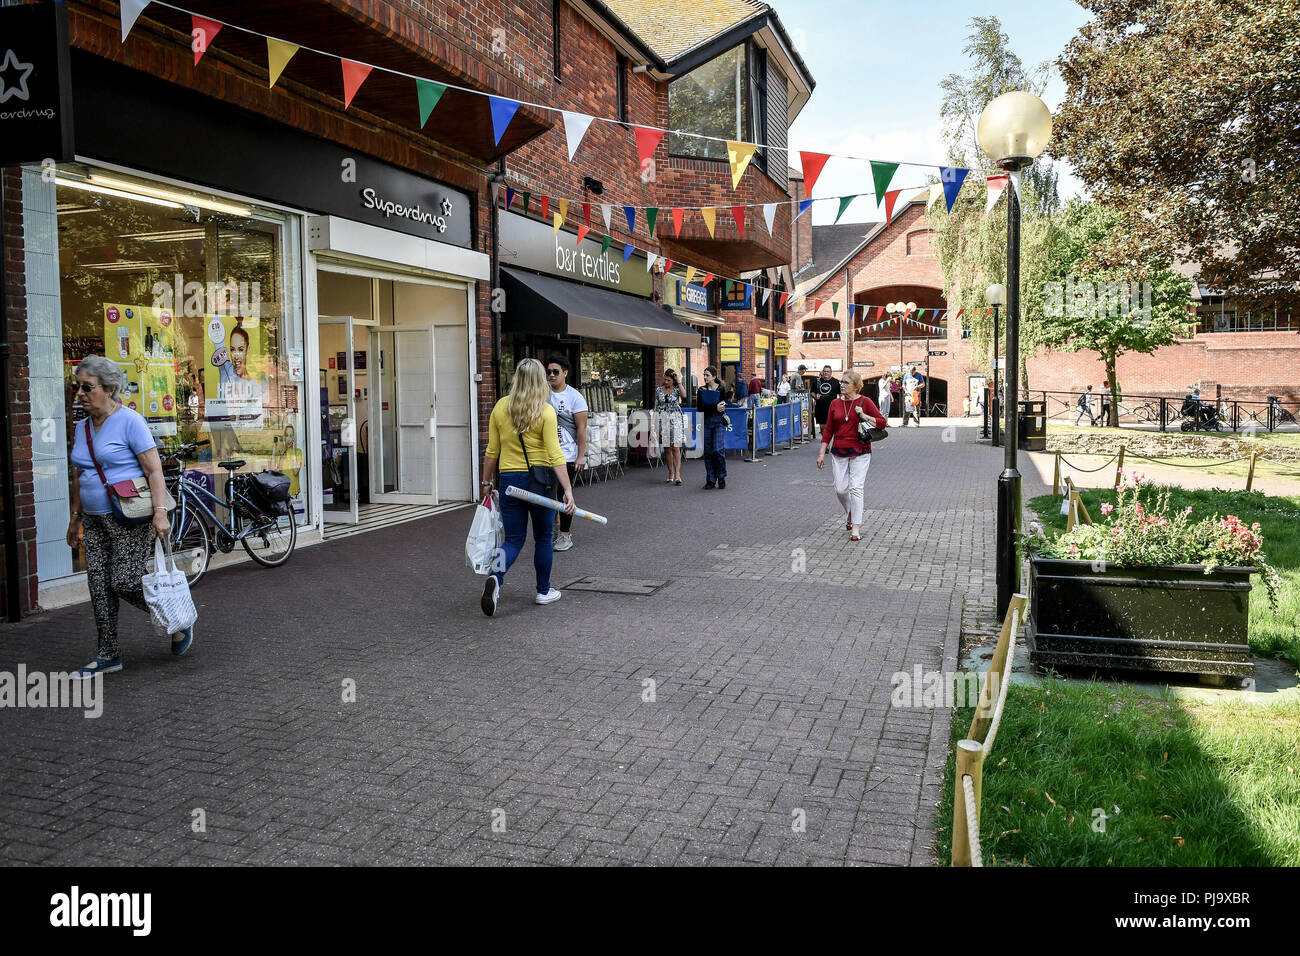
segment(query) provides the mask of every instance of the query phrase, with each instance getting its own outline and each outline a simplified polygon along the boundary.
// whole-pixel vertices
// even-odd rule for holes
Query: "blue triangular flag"
[[[812,204],[814,200],[810,199],[799,201],[799,207],[797,215],[795,217],[796,220],[803,215]]]
[[[635,250],[633,245],[625,243],[623,257],[624,264],[628,260]]]
[[[627,220],[630,233],[635,233],[635,224],[637,207],[633,206],[624,206],[623,208]]]
[[[940,177],[944,189],[947,211],[949,214],[965,178],[969,173],[969,169],[957,167],[940,167]]]
[[[489,95],[491,113],[495,139],[495,144],[499,144],[510,122],[521,105],[518,101]]]
[[[508,211],[510,208],[516,193],[515,189],[511,187],[507,187],[506,192],[506,207]]]

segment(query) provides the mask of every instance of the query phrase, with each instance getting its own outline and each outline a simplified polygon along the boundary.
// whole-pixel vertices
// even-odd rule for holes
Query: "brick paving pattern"
[[[704,493],[701,462],[687,462],[682,488],[662,484],[663,470],[630,469],[624,479],[579,490],[579,504],[611,517],[608,528],[577,524],[574,550],[556,556],[556,586],[589,576],[668,582],[648,596],[573,590],[553,607],[533,606],[529,550],[507,579],[498,616],[487,620],[477,606],[482,582],[463,565],[462,543],[471,513],[467,509],[304,550],[281,570],[241,565],[212,575],[194,592],[201,616],[193,654],[176,660],[139,614],[123,610],[124,671],[105,678],[104,716],[86,720],[79,710],[0,709],[0,861],[12,864],[930,864],[949,727],[947,710],[890,707],[894,671],[955,670],[961,622],[986,626],[993,597],[993,491],[1001,453],[976,443],[974,428],[902,429],[878,447],[868,478],[863,542],[848,542],[827,471],[816,472],[812,444],[754,464],[730,460],[728,489]],[[94,644],[89,608],[83,605],[33,617],[0,631],[0,670],[66,671],[89,660]],[[356,702],[343,703],[343,681],[355,680]],[[198,808],[206,815],[206,833],[191,826]]]

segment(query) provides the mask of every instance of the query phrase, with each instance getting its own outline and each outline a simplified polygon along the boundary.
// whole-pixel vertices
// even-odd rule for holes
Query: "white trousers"
[[[865,480],[870,464],[870,454],[863,454],[856,457],[843,458],[832,455],[831,460],[836,492],[841,505],[849,515],[850,522],[854,525],[861,525]]]

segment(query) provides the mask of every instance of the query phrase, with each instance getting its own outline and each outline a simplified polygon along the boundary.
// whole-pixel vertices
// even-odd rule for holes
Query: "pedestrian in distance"
[[[1109,426],[1109,416],[1111,404],[1111,394],[1110,389],[1107,383],[1103,382],[1100,389],[1100,412],[1099,417],[1103,426]]]
[[[755,376],[748,384],[748,403],[750,408],[758,408],[761,403],[763,388],[763,383],[761,378]]]
[[[862,386],[861,376],[854,370],[843,374],[840,397],[833,401],[823,431],[816,466],[822,470],[827,450],[831,451],[836,494],[846,513],[846,527],[852,542],[861,540],[860,528],[862,516],[865,480],[870,461],[871,443],[860,438],[857,428],[861,422],[869,422],[879,428],[885,428],[888,422],[870,399],[860,394]]]
[[[546,364],[547,381],[550,389],[548,400],[556,412],[560,447],[565,459],[569,482],[572,488],[576,477],[585,467],[585,463],[589,407],[580,391],[567,384],[571,364],[563,355],[551,355]],[[558,528],[554,537],[554,550],[561,553],[574,547],[571,532],[573,516],[567,513],[559,515]]]
[[[910,367],[902,382],[903,400],[903,416],[902,427],[906,427],[910,418],[915,421],[917,427],[921,426],[920,417],[921,391],[923,380],[920,375],[916,372],[915,367]]]
[[[682,449],[685,439],[685,423],[682,408],[685,392],[675,371],[666,368],[662,385],[655,390],[655,415],[658,431],[657,437],[662,448],[663,459],[668,472],[667,483],[680,486],[682,482],[681,475]]]
[[[697,393],[697,406],[703,417],[704,458],[706,469],[706,481],[704,490],[725,489],[727,472],[725,454],[725,435],[729,423],[725,413],[727,390],[725,384],[718,379],[716,367],[708,366],[703,371],[704,385]]]
[[[825,426],[830,405],[840,393],[840,381],[834,378],[830,365],[825,365],[812,387],[812,392],[815,398],[814,411],[814,421],[819,431]]]
[[[75,424],[71,460],[78,480],[71,483],[71,514],[66,539],[70,548],[84,548],[87,579],[98,642],[95,659],[72,674],[73,678],[84,679],[124,669],[118,634],[118,609],[122,600],[148,613],[142,585],[155,537],[165,540],[170,530],[161,458],[145,420],[139,413],[123,406],[118,396],[126,384],[121,366],[103,356],[90,355],[75,368],[76,393],[88,417]],[[155,504],[150,522],[126,523],[113,508],[107,486],[144,477]],[[193,626],[171,636],[173,655],[184,655],[193,644]]]
[[[1076,402],[1079,412],[1076,418],[1075,426],[1079,425],[1082,418],[1085,414],[1090,418],[1090,425],[1095,426],[1096,420],[1091,409],[1091,401],[1093,386],[1088,384],[1085,391],[1080,394]]]
[[[531,357],[520,362],[514,370],[510,393],[496,402],[489,419],[489,440],[485,455],[481,493],[486,493],[497,483],[501,493],[499,503],[505,538],[497,568],[486,581],[480,607],[488,617],[496,613],[504,577],[524,547],[530,519],[535,543],[536,604],[542,605],[561,600],[561,592],[551,586],[550,578],[553,562],[553,533],[555,510],[506,495],[505,490],[511,486],[550,496],[551,474],[563,489],[564,514],[573,515],[576,508],[566,463],[558,438],[558,419],[550,400],[544,365]],[[534,475],[534,469],[546,477],[544,485]]]
[[[882,416],[888,419],[890,412],[892,396],[891,386],[893,381],[890,376],[884,375],[879,379],[877,387],[877,404]]]
[[[788,375],[782,375],[777,383],[776,395],[779,401],[783,402],[788,399],[792,388],[792,384]]]

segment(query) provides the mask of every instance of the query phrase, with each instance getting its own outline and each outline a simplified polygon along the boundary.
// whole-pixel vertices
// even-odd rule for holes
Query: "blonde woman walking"
[[[536,604],[543,605],[559,601],[562,593],[549,584],[553,561],[553,528],[556,511],[505,495],[505,489],[514,486],[551,498],[556,482],[563,490],[564,513],[571,516],[576,509],[564,455],[559,444],[557,415],[549,400],[550,390],[542,362],[529,358],[516,365],[509,395],[497,401],[490,416],[489,441],[485,456],[481,493],[491,490],[499,473],[500,506],[505,538],[500,571],[494,571],[485,584],[480,606],[487,616],[495,615],[505,575],[524,547],[530,518],[535,542]]]
[[[861,440],[858,434],[858,423],[868,420],[881,429],[888,424],[873,401],[861,395],[862,379],[858,372],[848,371],[842,376],[840,394],[830,403],[817,460],[817,468],[823,469],[826,452],[830,448],[837,496],[846,513],[846,530],[850,532],[850,540],[859,542],[865,479],[869,467],[871,448],[870,442]]]

